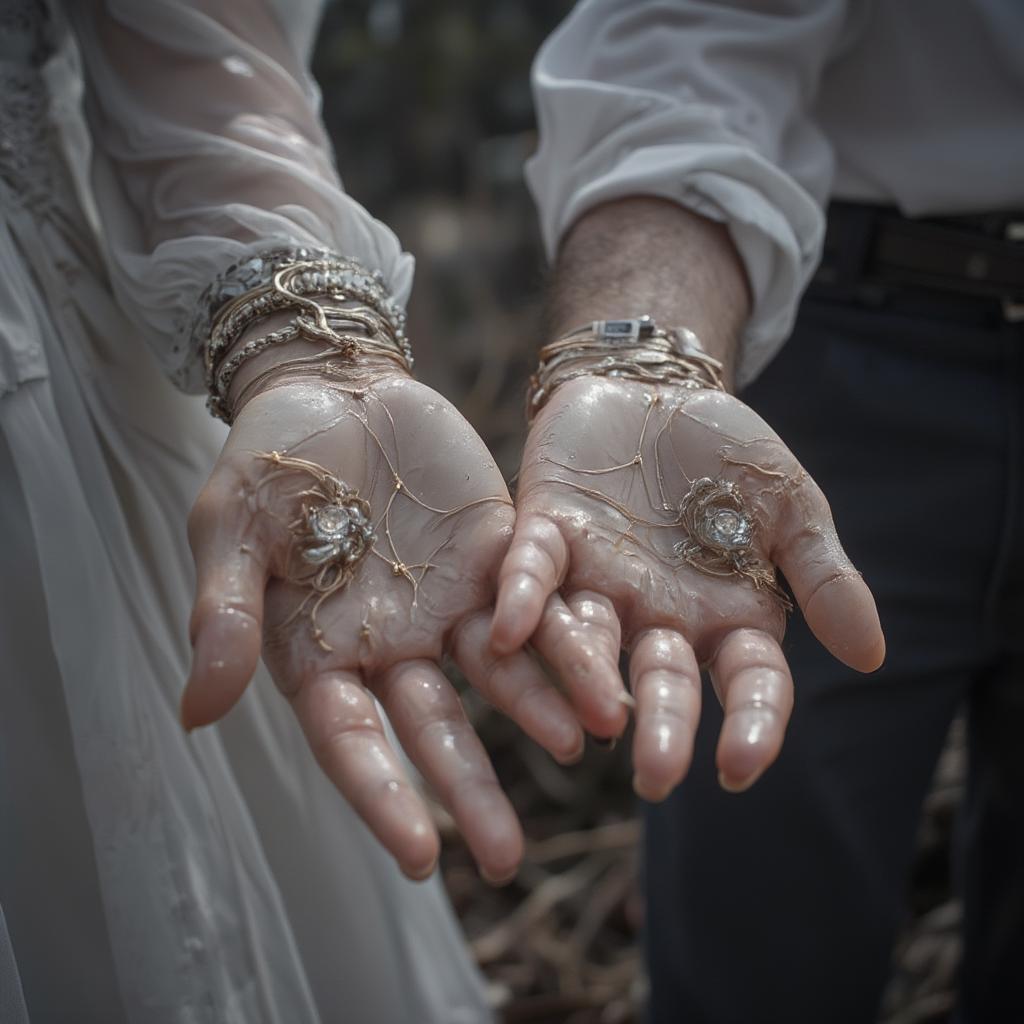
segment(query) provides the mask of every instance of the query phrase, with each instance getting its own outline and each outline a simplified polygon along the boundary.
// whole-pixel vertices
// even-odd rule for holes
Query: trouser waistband
[[[982,322],[1024,322],[1024,211],[937,218],[907,218],[891,207],[836,201],[828,207],[828,224],[822,262],[807,293],[812,298],[894,309],[904,302],[938,304],[938,311]]]

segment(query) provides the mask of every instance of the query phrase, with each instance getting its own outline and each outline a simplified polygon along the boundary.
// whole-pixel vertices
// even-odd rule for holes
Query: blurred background
[[[528,71],[535,50],[573,5],[565,0],[341,0],[327,7],[313,66],[324,94],[324,117],[335,144],[339,169],[348,191],[393,228],[417,261],[416,284],[409,312],[420,377],[452,398],[487,440],[506,475],[515,471],[522,432],[521,401],[536,339],[543,262],[532,205],[521,172],[535,139]]]
[[[328,3],[314,61],[341,174],[349,193],[390,226],[417,260],[416,283],[409,312],[419,377],[454,401],[486,441],[508,479],[516,470],[523,433],[522,399],[538,342],[545,263],[521,167],[536,145],[528,74],[530,61],[542,41],[573,5],[565,0],[341,0]],[[498,891],[483,883],[442,810],[436,811],[446,840],[442,868],[451,897],[505,1021],[541,1024],[639,1024],[644,993],[640,946],[643,916],[637,874],[640,834],[628,767],[629,737],[613,751],[590,749],[580,765],[564,770],[468,692],[465,702],[528,833],[527,857],[517,881]],[[949,838],[963,780],[962,728],[954,729],[922,822],[918,861],[908,894],[908,921],[894,951],[893,973],[880,1020],[888,1024],[937,1024],[948,1021],[959,950],[956,934],[960,911],[949,890]]]

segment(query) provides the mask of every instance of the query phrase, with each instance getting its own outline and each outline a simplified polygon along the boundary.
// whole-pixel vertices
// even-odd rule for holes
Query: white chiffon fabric
[[[7,1023],[59,1021],[147,1024],[335,1024],[473,1024],[490,1019],[482,987],[439,883],[409,883],[319,772],[284,702],[262,674],[224,724],[186,737],[177,721],[177,704],[188,667],[187,623],[194,580],[184,532],[187,512],[223,441],[223,428],[166,377],[191,387],[199,380],[186,329],[198,294],[215,274],[253,246],[312,243],[355,257],[385,274],[400,298],[410,287],[412,267],[393,235],[341,192],[316,115],[317,93],[304,68],[319,13],[314,3],[200,0],[72,1],[48,12],[33,0],[0,0],[0,74],[6,93],[0,168],[0,837],[0,1001]],[[38,56],[41,24],[51,52],[45,62]],[[78,113],[84,79],[86,119]]]

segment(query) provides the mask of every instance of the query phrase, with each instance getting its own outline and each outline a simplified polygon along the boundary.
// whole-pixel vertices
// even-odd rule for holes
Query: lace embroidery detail
[[[20,205],[51,205],[56,184],[52,151],[52,130],[49,114],[49,94],[39,70],[53,51],[52,23],[44,0],[0,0],[0,93],[4,97],[0,107],[0,179]]]
[[[0,90],[4,98],[0,108],[0,179],[12,194],[12,198],[21,205],[40,207],[52,205],[54,199],[56,184],[52,138],[53,129],[49,116],[49,96],[42,78],[35,69],[0,63]]]

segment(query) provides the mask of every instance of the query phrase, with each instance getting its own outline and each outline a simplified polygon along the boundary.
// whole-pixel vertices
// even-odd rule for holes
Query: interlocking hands
[[[432,871],[440,843],[426,806],[384,730],[377,703],[384,707],[405,752],[450,811],[486,876],[499,881],[514,873],[523,849],[519,824],[439,662],[449,653],[472,685],[561,762],[579,757],[585,730],[597,737],[619,736],[635,706],[634,788],[648,799],[664,798],[688,770],[700,701],[700,665],[706,665],[727,712],[717,755],[724,786],[747,787],[777,755],[793,699],[793,683],[780,646],[790,600],[775,578],[779,566],[817,637],[846,664],[868,671],[881,663],[883,644],[871,595],[839,546],[825,499],[779,438],[751,410],[721,389],[717,362],[694,352],[652,361],[647,352],[597,356],[616,376],[597,376],[556,352],[525,446],[516,509],[481,439],[442,397],[408,377],[391,340],[357,335],[345,350],[331,321],[319,337],[298,332],[287,357],[238,337],[243,355],[217,396],[235,416],[227,444],[191,516],[190,533],[199,578],[192,627],[195,657],[181,707],[186,727],[214,722],[243,694],[261,653],[324,770],[410,877]],[[296,296],[273,280],[273,301],[285,308]],[[621,649],[629,650],[629,694],[618,669]],[[555,671],[557,686],[531,657],[530,647]]]
[[[188,727],[216,721],[243,695],[261,654],[278,686],[290,703],[320,765],[410,877],[423,877],[433,869],[440,843],[431,816],[402,759],[388,740],[377,706],[383,706],[405,752],[451,813],[486,876],[499,881],[514,873],[523,847],[518,823],[453,687],[438,666],[447,652],[479,692],[563,763],[577,758],[584,742],[581,727],[568,703],[524,650],[497,657],[488,645],[497,573],[511,536],[514,512],[503,480],[481,440],[452,406],[429,388],[402,375],[386,375],[356,388],[317,377],[288,381],[255,396],[238,413],[224,450],[192,513],[189,530],[199,576],[192,625],[195,658],[181,708]]]
[[[602,714],[584,718],[584,726],[598,736],[618,736],[626,724],[618,665],[620,648],[630,651],[629,684],[636,701],[635,788],[644,797],[661,800],[683,777],[688,769],[701,700],[700,666],[706,664],[726,712],[717,755],[722,784],[735,790],[749,786],[777,755],[793,702],[793,683],[780,645],[788,600],[775,581],[774,565],[780,567],[817,638],[842,661],[863,671],[878,667],[884,647],[871,594],[841,549],[824,496],[775,433],[754,412],[728,393],[593,377],[570,382],[552,396],[528,436],[522,464],[513,542],[502,564],[492,640],[496,652],[513,652],[528,641],[556,668],[570,692],[591,691],[603,694]]]

